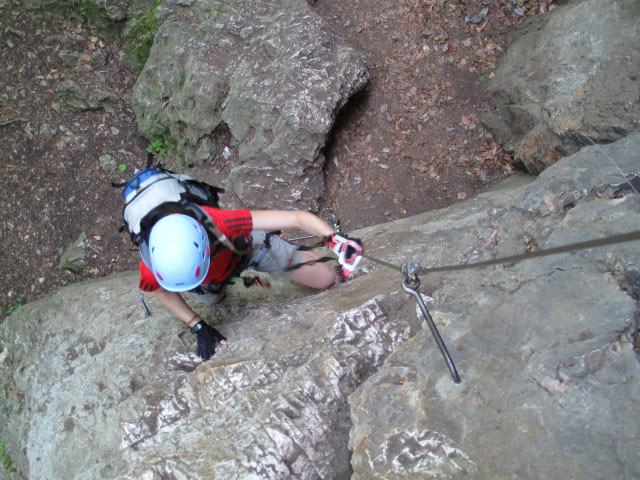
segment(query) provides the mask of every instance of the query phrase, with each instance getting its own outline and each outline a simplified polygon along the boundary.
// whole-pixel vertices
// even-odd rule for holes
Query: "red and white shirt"
[[[232,210],[225,210],[202,206],[201,208],[210,216],[215,224],[222,233],[233,242],[236,238],[243,237],[248,241],[248,236],[253,229],[253,224],[251,215],[248,209]],[[204,285],[212,282],[216,284],[224,282],[234,271],[240,258],[227,248],[212,253],[209,270],[201,285]],[[140,289],[150,292],[159,289],[160,285],[151,271],[142,260],[139,265],[140,273],[140,278],[139,285]]]

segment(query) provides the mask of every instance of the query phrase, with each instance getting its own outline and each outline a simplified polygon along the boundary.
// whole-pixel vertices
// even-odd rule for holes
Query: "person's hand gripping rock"
[[[197,336],[197,352],[198,356],[205,360],[209,359],[216,351],[216,347],[220,344],[224,345],[226,338],[214,328],[208,325],[205,321],[201,320],[189,330]]]

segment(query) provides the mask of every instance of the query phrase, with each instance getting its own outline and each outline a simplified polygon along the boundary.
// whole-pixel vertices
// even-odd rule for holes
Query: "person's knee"
[[[331,268],[328,264],[320,264],[319,266],[323,267],[318,273],[318,277],[317,279],[318,283],[316,288],[321,289],[326,289],[330,287],[335,284],[336,278],[336,274],[335,270]]]
[[[335,271],[326,263],[318,263],[310,266],[305,265],[293,271],[289,276],[290,279],[309,287],[319,289],[324,289],[328,288],[334,284],[336,279]]]

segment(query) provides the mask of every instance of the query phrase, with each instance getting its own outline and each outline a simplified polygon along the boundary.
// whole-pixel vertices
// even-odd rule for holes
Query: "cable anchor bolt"
[[[144,300],[144,296],[141,292],[137,294],[136,298],[141,307],[143,311],[145,316],[147,317],[151,316],[151,314]]]
[[[420,281],[417,275],[421,268],[418,263],[408,262],[402,265],[401,270],[403,275],[402,286],[405,291],[415,297],[418,305],[422,312],[433,336],[444,359],[451,375],[455,383],[460,383],[461,380],[455,365],[437,328],[431,316],[421,295],[417,290],[420,285]]]

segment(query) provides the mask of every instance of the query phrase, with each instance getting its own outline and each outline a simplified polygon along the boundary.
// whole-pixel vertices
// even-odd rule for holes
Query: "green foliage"
[[[118,170],[121,172],[125,172],[127,168],[127,165],[125,164],[119,164],[118,166]]]
[[[90,26],[100,28],[107,27],[111,23],[105,9],[98,7],[96,0],[80,0],[77,4],[79,13],[85,18]]]
[[[9,307],[7,312],[8,314],[12,314],[14,312],[23,305],[22,303],[22,299],[19,299],[15,301],[14,304]]]
[[[147,14],[135,16],[129,21],[125,35],[125,50],[127,54],[134,58],[137,63],[142,67],[149,56],[151,47],[152,47],[155,35],[160,24],[160,20],[156,15],[157,8],[162,2],[162,0],[157,0]]]
[[[12,472],[14,471],[13,466],[13,464],[7,452],[6,451],[5,444],[4,442],[0,442],[0,458],[4,467],[7,471]]]
[[[154,139],[151,143],[147,148],[147,152],[151,153],[155,156],[163,156],[167,154],[167,150],[165,142],[166,138],[164,136]]]
[[[485,82],[486,78],[484,76],[480,76],[478,80],[482,83],[483,82]]]
[[[63,263],[62,266],[62,270],[72,271],[74,270],[74,266],[72,261],[70,259],[66,259]]]

